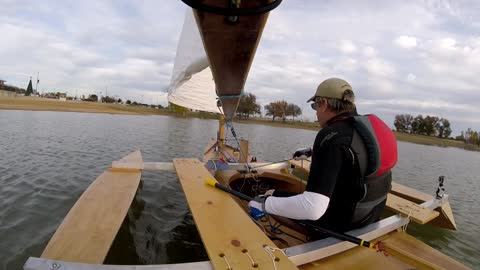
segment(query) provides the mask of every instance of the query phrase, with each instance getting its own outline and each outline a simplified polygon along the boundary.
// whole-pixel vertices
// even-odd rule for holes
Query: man
[[[336,78],[331,78],[322,82],[318,87],[314,96],[306,102],[311,102],[321,128],[316,137],[313,149],[303,149],[296,152],[293,157],[308,156],[312,157],[309,177],[305,192],[293,196],[280,191],[270,191],[250,202],[249,206],[267,213],[299,220],[312,220],[316,226],[339,232],[343,232],[366,225],[378,220],[384,208],[387,195],[391,188],[391,169],[397,161],[396,139],[389,127],[374,115],[360,116],[356,113],[355,96],[352,88],[349,83],[344,80]],[[324,236],[312,232],[312,238],[319,238]]]

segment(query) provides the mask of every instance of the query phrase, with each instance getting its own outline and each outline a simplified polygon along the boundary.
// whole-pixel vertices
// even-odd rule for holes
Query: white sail
[[[175,61],[170,84],[168,88],[168,101],[183,107],[189,108],[194,110],[198,110],[210,112],[219,112],[217,105],[217,96],[215,90],[215,85],[208,61],[198,29],[191,9],[186,11],[185,19],[177,49]]]

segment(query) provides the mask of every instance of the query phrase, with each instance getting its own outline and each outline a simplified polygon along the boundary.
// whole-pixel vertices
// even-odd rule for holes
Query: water
[[[206,143],[216,134],[217,122],[212,120],[188,119],[158,116],[137,116],[73,113],[17,111],[0,111],[0,269],[20,269],[29,256],[39,256],[50,238],[66,214],[81,194],[96,177],[115,160],[136,149],[141,149],[145,161],[168,162],[177,157],[201,157]],[[394,171],[395,181],[418,189],[433,194],[436,188],[436,182],[439,175],[446,175],[446,187],[459,230],[455,232],[429,227],[409,226],[409,231],[427,243],[473,268],[480,266],[480,228],[480,203],[477,198],[480,194],[480,154],[459,149],[425,146],[399,142],[399,162]],[[208,260],[179,184],[174,172],[147,171],[142,174],[141,187],[107,258],[107,263],[130,264],[160,264]],[[254,125],[236,124],[237,134],[249,140],[253,154],[264,160],[273,161],[288,158],[291,152],[312,142],[316,134],[312,131]]]

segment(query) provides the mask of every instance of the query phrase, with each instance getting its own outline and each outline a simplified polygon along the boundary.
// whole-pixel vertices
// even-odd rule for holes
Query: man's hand
[[[294,154],[293,153],[293,158],[297,160],[304,160],[310,157],[311,157],[312,153],[312,149],[310,148],[304,148],[296,150]]]
[[[256,220],[266,215],[265,206],[265,202],[268,196],[262,195],[258,196],[257,196],[252,200],[250,201],[248,205],[250,209],[251,213],[250,213],[252,217]]]

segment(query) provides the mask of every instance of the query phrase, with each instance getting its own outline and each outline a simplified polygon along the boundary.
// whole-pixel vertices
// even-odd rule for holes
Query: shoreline
[[[108,104],[95,102],[79,101],[63,101],[52,99],[29,97],[0,97],[0,110],[54,111],[59,112],[99,113],[127,115],[159,115],[189,118],[214,119],[218,119],[216,114],[199,112],[193,112],[181,113],[169,111],[168,109],[162,109],[140,106],[116,104]],[[441,139],[434,137],[404,133],[402,132],[394,132],[397,140],[411,143],[444,147],[453,147],[471,151],[480,151],[480,147],[471,145],[467,145],[462,142],[448,139]],[[312,130],[319,130],[318,123],[313,122],[285,121],[287,122],[258,119],[236,119],[235,123],[252,124],[256,124],[277,127]]]

